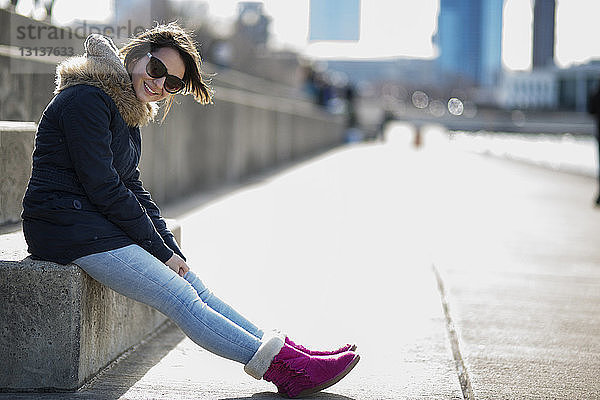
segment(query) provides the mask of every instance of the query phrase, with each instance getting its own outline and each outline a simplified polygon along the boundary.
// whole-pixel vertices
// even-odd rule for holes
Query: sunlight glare
[[[113,16],[112,1],[98,1],[88,2],[64,0],[57,0],[54,5],[52,17],[52,22],[58,25],[65,25],[77,20],[84,21],[105,22]]]
[[[531,58],[533,33],[532,29],[533,15],[532,5],[530,1],[516,0],[506,0],[504,7],[502,43],[502,57],[504,66],[509,69],[514,70],[526,70],[531,69],[532,62]]]

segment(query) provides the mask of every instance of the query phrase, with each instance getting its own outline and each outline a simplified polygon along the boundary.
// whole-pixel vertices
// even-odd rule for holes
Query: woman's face
[[[146,66],[150,59],[146,56],[136,62],[131,72],[133,87],[138,99],[143,102],[155,102],[166,98],[169,94],[164,88],[165,76],[158,78],[152,78],[146,72]],[[185,71],[185,65],[177,50],[169,47],[165,47],[157,49],[150,54],[158,59],[167,67],[168,74],[176,76],[183,79]]]

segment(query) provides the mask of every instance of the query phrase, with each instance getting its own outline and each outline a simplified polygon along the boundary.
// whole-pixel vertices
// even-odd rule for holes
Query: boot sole
[[[321,384],[313,388],[306,389],[301,392],[293,398],[299,398],[313,394],[323,390],[335,384],[345,377],[352,369],[356,366],[360,359],[360,355],[356,354],[355,358],[352,361],[343,371],[332,379]]]

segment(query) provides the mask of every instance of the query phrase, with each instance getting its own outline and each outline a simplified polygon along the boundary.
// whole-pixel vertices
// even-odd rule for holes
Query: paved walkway
[[[362,358],[355,370],[338,384],[312,398],[325,399],[587,399],[600,398],[600,251],[595,239],[600,237],[600,211],[591,207],[596,190],[594,179],[464,152],[439,141],[427,141],[420,152],[409,147],[405,128],[398,126],[385,144],[359,144],[337,149],[305,162],[263,177],[222,196],[205,196],[166,211],[183,223],[183,248],[192,266],[214,291],[260,325],[280,327],[300,342],[317,347],[334,346],[349,340],[357,341]],[[173,326],[168,326],[76,394],[1,395],[2,399],[276,399],[273,385],[247,377],[239,364],[220,359],[194,345]]]

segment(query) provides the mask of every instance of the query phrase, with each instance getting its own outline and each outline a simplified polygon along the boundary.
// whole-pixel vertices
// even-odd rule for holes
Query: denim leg
[[[259,349],[262,341],[214,310],[201,299],[192,285],[142,248],[135,244],[118,249],[86,256],[73,261],[93,278],[119,293],[157,309],[172,320],[198,345],[222,357],[247,364]]]
[[[193,271],[190,271],[183,276],[192,286],[196,291],[201,300],[203,301],[211,308],[248,332],[254,336],[261,339],[265,333],[245,318],[230,306],[224,302],[208,289]]]

